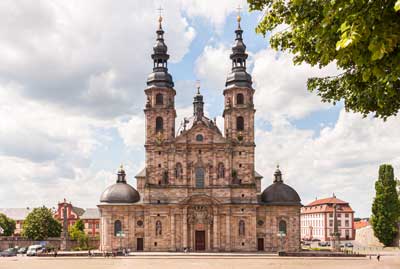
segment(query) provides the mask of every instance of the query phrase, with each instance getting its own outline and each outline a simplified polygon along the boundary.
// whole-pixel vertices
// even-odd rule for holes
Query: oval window
[[[203,141],[203,135],[199,134],[196,136],[196,141],[200,141],[199,142]]]

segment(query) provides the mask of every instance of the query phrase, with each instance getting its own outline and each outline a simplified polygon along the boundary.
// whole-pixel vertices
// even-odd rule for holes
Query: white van
[[[28,249],[26,255],[29,256],[35,256],[43,250],[43,246],[41,245],[30,245]]]

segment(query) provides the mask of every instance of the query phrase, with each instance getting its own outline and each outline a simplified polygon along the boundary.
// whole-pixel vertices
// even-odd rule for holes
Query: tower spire
[[[246,52],[246,46],[243,41],[243,31],[241,28],[241,16],[240,14],[241,8],[239,5],[238,9],[237,24],[237,28],[235,31],[235,43],[232,48],[232,52],[230,58],[232,61],[232,68],[230,73],[226,81],[226,87],[236,86],[237,87],[245,87],[252,88],[252,80],[251,75],[247,73],[246,68],[246,62],[248,55]]]
[[[159,11],[158,24],[158,28],[156,32],[156,36],[157,36],[155,45],[153,47],[153,53],[151,56],[153,60],[153,72],[148,76],[147,83],[149,87],[153,86],[160,87],[167,87],[172,88],[174,85],[172,77],[168,72],[168,62],[169,56],[167,52],[167,46],[164,41],[164,31],[162,25],[163,18],[161,15],[162,8],[161,7],[157,10]]]
[[[204,114],[204,106],[203,97],[200,92],[200,82],[198,79],[196,82],[197,93],[194,97],[193,106],[194,112],[193,112],[196,117],[197,120],[201,120]]]

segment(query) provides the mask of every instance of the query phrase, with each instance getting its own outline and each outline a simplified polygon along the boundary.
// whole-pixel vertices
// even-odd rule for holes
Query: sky
[[[242,6],[242,28],[249,55],[248,70],[252,77],[255,90],[256,128],[256,170],[264,176],[262,187],[271,185],[276,164],[280,164],[284,181],[298,191],[304,205],[318,198],[330,197],[334,192],[338,198],[349,202],[359,217],[368,217],[375,192],[374,185],[380,164],[389,163],[393,165],[397,176],[400,170],[400,117],[392,117],[385,122],[370,115],[366,117],[346,111],[341,103],[335,106],[322,102],[316,94],[306,91],[307,77],[333,75],[339,73],[334,63],[322,69],[303,64],[294,66],[290,53],[273,51],[269,46],[267,38],[256,34],[254,29],[262,16],[260,12],[249,13],[245,1],[173,0],[165,1],[113,0],[58,0],[46,1],[2,0],[0,4],[0,60],[0,207],[54,206],[65,198],[76,206],[87,208],[96,206],[102,191],[116,180],[116,172],[120,164],[124,164],[130,185],[137,186],[134,177],[144,166],[144,114],[146,78],[152,70],[151,54],[156,35],[158,7],[163,6],[165,38],[170,56],[169,70],[173,77],[176,91],[177,124],[192,113],[192,98],[195,92],[195,81],[200,80],[207,115],[211,118],[217,117],[218,125],[222,131],[223,89],[230,66],[229,53],[234,40],[238,4]]]

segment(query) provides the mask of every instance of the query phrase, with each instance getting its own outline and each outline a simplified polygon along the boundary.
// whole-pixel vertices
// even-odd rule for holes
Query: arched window
[[[164,170],[162,174],[162,183],[165,184],[169,184],[169,179],[168,170]]]
[[[244,220],[240,220],[239,223],[239,236],[244,236],[245,234],[245,224]]]
[[[224,178],[225,176],[225,168],[223,163],[219,163],[218,166],[217,176],[218,180],[220,178]]]
[[[163,105],[163,94],[159,93],[156,95],[156,105]]]
[[[285,220],[281,220],[279,223],[279,232],[282,233],[286,234],[287,232],[287,224]]]
[[[161,117],[157,117],[156,120],[156,132],[162,132],[163,130],[163,118]]]
[[[162,225],[161,221],[158,220],[156,223],[155,231],[155,235],[158,236],[162,235]]]
[[[118,236],[116,235],[119,234],[122,230],[122,224],[120,220],[116,220],[114,223],[114,236]]]
[[[198,188],[203,188],[204,186],[204,168],[200,167],[199,167],[195,169],[196,186]]]
[[[244,104],[244,97],[242,93],[238,93],[236,97],[236,102],[239,106],[240,105]]]
[[[175,177],[178,179],[182,179],[183,177],[183,170],[182,165],[181,163],[177,163],[175,169]]]
[[[237,117],[236,122],[236,127],[237,131],[243,131],[244,129],[244,118],[242,116],[238,116],[240,117]]]

